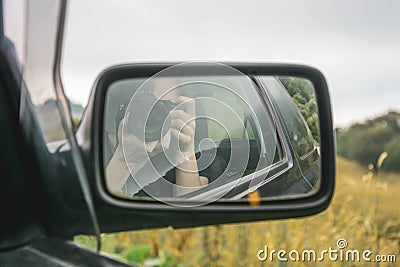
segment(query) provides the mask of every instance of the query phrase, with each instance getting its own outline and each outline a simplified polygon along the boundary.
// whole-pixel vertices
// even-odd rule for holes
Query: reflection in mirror
[[[120,80],[111,84],[107,92],[104,123],[103,153],[106,185],[109,192],[120,197],[138,199],[153,199],[172,204],[189,202],[204,203],[215,201],[239,200],[248,201],[256,196],[256,201],[309,196],[318,190],[320,181],[319,124],[317,107],[313,84],[308,80],[300,77],[266,76],[248,76],[231,69],[229,75],[215,75],[209,76],[197,74],[180,76],[173,72],[166,71],[149,79],[135,78]]]

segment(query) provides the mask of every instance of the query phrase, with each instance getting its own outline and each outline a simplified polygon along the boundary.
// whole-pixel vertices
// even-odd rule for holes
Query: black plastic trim
[[[97,267],[131,267],[136,265],[125,263],[94,252],[86,248],[78,246],[72,242],[70,242],[54,238],[39,238],[34,240],[25,246],[5,253],[0,253],[0,266],[17,266],[21,267],[36,266],[51,266],[55,267],[76,266],[84,266],[88,267],[92,266]]]

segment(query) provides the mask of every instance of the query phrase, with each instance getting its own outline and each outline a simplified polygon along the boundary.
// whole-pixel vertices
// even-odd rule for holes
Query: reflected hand
[[[184,156],[191,156],[191,154],[194,154],[194,138],[196,125],[195,120],[195,100],[190,98],[181,96],[179,99],[178,104],[183,107],[184,110],[174,110],[170,112],[171,120],[171,134],[176,137],[179,141],[180,147],[182,153],[187,154]]]

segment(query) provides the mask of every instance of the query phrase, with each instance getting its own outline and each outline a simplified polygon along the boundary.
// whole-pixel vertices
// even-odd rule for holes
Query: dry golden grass
[[[337,163],[337,180],[334,198],[329,208],[320,214],[306,218],[241,224],[214,226],[175,230],[171,228],[128,232],[103,235],[103,253],[121,258],[132,246],[141,245],[151,245],[153,258],[171,253],[182,266],[316,266],[370,266],[366,263],[332,262],[327,259],[323,262],[289,262],[285,264],[276,260],[263,262],[258,261],[256,253],[266,245],[271,249],[279,250],[283,249],[287,251],[294,250],[312,249],[319,252],[330,247],[336,249],[336,240],[344,237],[348,243],[347,249],[370,250],[375,254],[396,255],[397,265],[400,260],[400,220],[399,216],[400,192],[400,175],[381,173],[378,177],[368,174],[368,169],[339,157]],[[83,237],[76,237],[77,242],[88,244],[88,240]],[[396,263],[381,263],[374,266],[396,266]]]

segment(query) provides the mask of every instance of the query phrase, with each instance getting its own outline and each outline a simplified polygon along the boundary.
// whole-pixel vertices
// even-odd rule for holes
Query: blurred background
[[[263,263],[257,259],[257,252],[266,245],[271,250],[295,250],[299,251],[313,249],[318,253],[325,249],[337,249],[336,241],[343,238],[347,241],[348,249],[371,250],[376,255],[396,255],[399,259],[400,245],[400,223],[398,203],[400,203],[400,124],[400,112],[391,111],[382,115],[365,120],[345,128],[336,128],[337,142],[337,172],[334,198],[329,208],[320,214],[306,218],[285,220],[179,229],[169,228],[108,234],[102,234],[102,253],[121,260],[146,266],[265,266],[322,266],[357,266],[370,265],[371,263],[359,262],[354,265],[342,261],[306,262],[291,262],[267,261]],[[95,249],[96,241],[92,236],[76,236],[75,240],[78,244]],[[396,266],[395,262],[376,263],[376,266]],[[305,107],[293,98],[300,109]]]

